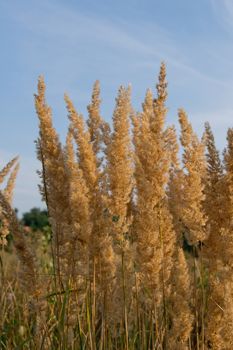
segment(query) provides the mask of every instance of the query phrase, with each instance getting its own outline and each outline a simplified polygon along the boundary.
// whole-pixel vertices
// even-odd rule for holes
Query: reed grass
[[[112,131],[109,124],[102,119],[100,111],[100,83],[95,82],[86,122],[82,115],[78,113],[69,97],[65,95],[69,124],[65,146],[63,146],[53,125],[52,112],[45,99],[45,84],[43,78],[39,78],[35,105],[39,123],[39,136],[37,142],[37,157],[41,161],[40,180],[40,191],[47,206],[52,239],[38,231],[36,238],[24,230],[11,206],[12,194],[18,169],[17,157],[9,162],[0,172],[0,185],[7,184],[0,192],[0,311],[0,349],[41,349],[142,350],[153,349],[176,350],[212,349],[231,350],[233,346],[233,309],[232,305],[233,289],[232,277],[233,259],[232,219],[233,207],[233,129],[228,130],[226,147],[223,163],[215,146],[214,137],[209,124],[205,124],[205,135],[199,140],[183,108],[178,111],[180,126],[180,145],[174,126],[166,125],[166,105],[167,93],[166,66],[162,63],[159,74],[155,97],[151,90],[147,91],[141,112],[135,112],[131,105],[129,88],[120,87],[113,116]],[[181,145],[183,154],[181,158],[179,149]]]

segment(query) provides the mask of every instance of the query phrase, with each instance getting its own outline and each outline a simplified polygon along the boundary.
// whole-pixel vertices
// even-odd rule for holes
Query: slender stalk
[[[201,321],[202,325],[201,328],[202,346],[202,350],[205,350],[205,324],[204,320],[205,316],[205,294],[203,276],[203,266],[204,268],[203,261],[202,243],[201,241],[200,252],[200,277],[201,285],[202,297],[201,314]]]
[[[123,290],[124,308],[124,320],[125,336],[126,348],[124,349],[128,350],[129,349],[128,338],[128,323],[127,314],[126,297],[125,279],[124,261],[124,252],[123,249],[121,254],[122,260],[122,274]]]
[[[196,271],[196,259],[195,261],[196,248],[197,247],[193,246],[193,265],[194,283],[194,301],[195,315],[196,339],[196,346],[197,350],[199,350],[199,325],[198,316],[197,293],[197,288]]]
[[[96,259],[94,256],[93,263],[93,289],[92,294],[93,292],[92,307],[92,331],[93,345],[93,349],[95,350],[96,348],[96,336],[95,332],[96,322]]]

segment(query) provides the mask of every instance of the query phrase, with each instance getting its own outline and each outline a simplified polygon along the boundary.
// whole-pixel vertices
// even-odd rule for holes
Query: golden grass
[[[39,78],[35,105],[39,123],[39,137],[37,141],[37,154],[41,164],[40,176],[41,180],[40,191],[47,206],[51,228],[51,240],[41,232],[35,237],[29,232],[24,231],[10,205],[17,170],[16,159],[12,160],[0,173],[0,184],[11,173],[5,189],[0,192],[0,212],[1,228],[0,343],[0,349],[143,349],[187,350],[196,349],[233,350],[233,281],[232,277],[233,259],[232,219],[233,209],[233,130],[229,129],[223,163],[214,144],[214,139],[210,126],[206,124],[205,133],[201,141],[197,136],[184,110],[179,109],[180,138],[183,154],[179,158],[179,144],[174,126],[166,126],[166,109],[167,88],[165,64],[161,63],[156,96],[148,89],[141,112],[135,112],[131,105],[129,88],[120,87],[113,116],[113,128],[100,116],[100,82],[95,83],[86,121],[76,110],[71,100],[65,94],[65,99],[70,123],[65,147],[61,143],[52,122],[52,112],[45,99],[45,84],[43,78]],[[9,231],[14,239],[6,245]]]

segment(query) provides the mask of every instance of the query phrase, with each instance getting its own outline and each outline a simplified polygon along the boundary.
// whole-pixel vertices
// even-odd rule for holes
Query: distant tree
[[[48,215],[47,210],[42,210],[39,208],[35,208],[37,207],[33,208],[30,211],[23,214],[22,221],[23,225],[30,227],[33,230],[42,230],[47,226],[49,226]]]

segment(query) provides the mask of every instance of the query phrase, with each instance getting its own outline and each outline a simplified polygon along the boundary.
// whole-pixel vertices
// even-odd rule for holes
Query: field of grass
[[[178,111],[180,133],[179,138],[174,126],[166,126],[166,103],[167,93],[166,68],[162,62],[156,87],[157,95],[148,89],[140,112],[135,112],[131,104],[130,88],[120,87],[116,101],[111,127],[100,115],[100,88],[98,80],[94,86],[87,119],[77,112],[71,100],[65,95],[69,123],[66,144],[62,145],[53,124],[51,109],[45,100],[45,84],[43,78],[39,78],[35,106],[39,122],[39,136],[36,143],[38,160],[42,163],[39,175],[41,180],[40,191],[48,209],[49,225],[45,231],[26,230],[11,207],[14,184],[18,169],[18,158],[13,159],[0,172],[0,184],[7,184],[0,192],[0,349],[58,349],[125,350],[134,349],[195,350],[233,350],[233,344],[233,182],[233,129],[229,128],[227,135],[227,145],[222,158],[216,148],[210,125],[206,122],[203,136],[200,140],[192,128],[184,109]]]

